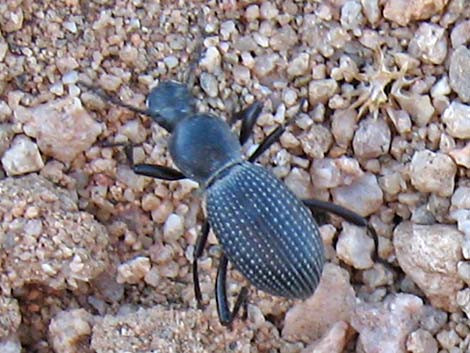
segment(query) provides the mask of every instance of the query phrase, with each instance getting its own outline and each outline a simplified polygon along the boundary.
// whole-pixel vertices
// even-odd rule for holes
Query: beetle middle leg
[[[229,326],[237,315],[241,307],[244,306],[246,311],[248,289],[245,287],[242,288],[238,296],[232,311],[230,311],[227,297],[226,288],[226,284],[228,261],[227,257],[223,254],[220,259],[216,280],[216,300],[219,319],[221,324],[225,326]]]
[[[240,130],[239,140],[241,145],[242,145],[247,141],[253,130],[253,128],[262,110],[263,103],[257,101],[252,104],[243,110],[235,114],[232,119],[232,122],[235,122],[237,120],[242,120],[242,124]]]
[[[281,125],[279,126],[264,139],[252,155],[248,159],[249,162],[253,162],[263,153],[276,142],[279,140],[280,136],[284,133],[286,129],[297,116],[292,117],[294,118],[289,119]],[[302,109],[306,102],[306,99],[302,99],[300,103],[300,108]]]

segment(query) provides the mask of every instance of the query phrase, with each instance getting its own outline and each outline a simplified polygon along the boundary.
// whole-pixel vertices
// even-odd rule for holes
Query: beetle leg
[[[151,177],[164,180],[172,181],[184,179],[186,178],[182,173],[175,169],[163,166],[147,164],[137,164],[132,166],[133,171],[137,174]]]
[[[134,164],[133,155],[132,144],[126,144],[125,147],[125,152],[130,165],[134,173],[159,179],[171,181],[180,180],[186,178],[181,172],[175,169],[168,167],[156,165],[148,164]]]
[[[195,296],[199,310],[203,307],[202,304],[202,296],[200,286],[198,271],[198,260],[201,256],[205,247],[209,233],[210,225],[207,219],[206,219],[203,224],[201,233],[198,237],[194,248],[193,257],[193,261],[192,265],[193,269],[193,279]]]
[[[248,159],[248,161],[253,162],[272,145],[279,140],[280,136],[285,132],[286,126],[282,125],[280,125],[270,134],[264,139],[255,151]]]
[[[248,159],[248,161],[253,162],[263,153],[276,142],[278,141],[280,137],[285,131],[288,126],[294,121],[297,115],[290,119],[289,119],[281,125],[279,126],[264,139],[252,155]],[[302,99],[300,105],[301,110],[306,103],[306,99]]]
[[[370,224],[367,219],[352,211],[344,207],[338,205],[331,202],[314,199],[307,200],[301,200],[305,205],[314,212],[319,210],[323,212],[328,212],[334,214],[355,225],[362,227],[366,227],[372,236],[374,243],[376,251],[378,251],[378,236],[374,228]],[[378,253],[374,254],[376,259],[379,259]]]
[[[231,324],[238,313],[241,307],[246,305],[248,291],[246,287],[243,287],[238,296],[232,311],[230,311],[227,297],[226,288],[226,282],[228,261],[227,256],[223,255],[220,259],[219,265],[217,273],[216,284],[216,300],[219,319],[220,323],[225,326],[229,326]]]
[[[255,102],[243,110],[235,114],[232,119],[232,123],[238,120],[242,120],[242,124],[241,126],[239,139],[241,146],[247,141],[253,130],[253,128],[262,110],[263,105],[261,102],[255,101]]]
[[[349,222],[358,226],[364,227],[368,227],[368,222],[365,218],[354,212],[344,207],[338,205],[331,202],[314,199],[302,200],[302,202],[310,209],[314,211],[321,210],[319,211],[328,212],[334,214],[341,217],[345,220]]]

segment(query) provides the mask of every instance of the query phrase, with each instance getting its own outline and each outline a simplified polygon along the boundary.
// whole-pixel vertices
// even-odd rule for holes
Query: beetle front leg
[[[130,144],[125,146],[125,150],[126,156],[132,169],[136,174],[155,178],[163,180],[173,181],[178,180],[184,179],[187,177],[179,171],[175,169],[168,167],[156,165],[148,164],[134,164],[132,145]]]
[[[246,306],[247,300],[248,291],[246,287],[242,288],[238,296],[232,311],[230,311],[227,297],[226,288],[226,284],[227,272],[228,260],[224,253],[220,259],[216,280],[216,300],[219,319],[220,323],[224,326],[230,326],[242,306]]]

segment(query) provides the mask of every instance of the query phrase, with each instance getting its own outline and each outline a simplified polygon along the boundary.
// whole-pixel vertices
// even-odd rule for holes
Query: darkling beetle
[[[205,192],[207,216],[195,245],[193,263],[193,273],[195,296],[200,308],[202,301],[198,272],[198,260],[201,256],[211,227],[222,245],[222,251],[216,279],[216,299],[219,318],[222,325],[230,325],[242,305],[246,304],[247,288],[243,287],[231,311],[225,290],[228,260],[257,288],[273,295],[294,299],[305,299],[312,295],[319,283],[325,259],[322,240],[317,223],[309,210],[333,213],[356,225],[368,227],[368,222],[358,214],[332,203],[318,200],[300,200],[279,180],[268,170],[254,163],[259,156],[278,140],[290,122],[277,127],[257,148],[247,160],[242,158],[241,146],[247,141],[262,110],[261,102],[255,102],[234,117],[242,121],[239,138],[234,134],[228,124],[214,115],[196,112],[194,99],[187,85],[174,81],[163,81],[147,95],[148,109],[140,109],[126,104],[85,83],[80,84],[96,93],[103,99],[149,117],[170,133],[169,152],[178,170],[162,166],[146,164],[132,164],[133,171],[137,174],[165,180],[176,180],[189,178],[197,182]]]

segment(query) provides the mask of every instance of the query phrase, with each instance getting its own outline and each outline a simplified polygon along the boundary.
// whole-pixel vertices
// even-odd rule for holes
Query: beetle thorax
[[[174,162],[184,175],[204,185],[218,170],[232,163],[242,160],[241,147],[237,137],[225,122],[214,116],[206,114],[197,114],[188,117],[178,123],[171,136],[169,144],[170,153]]]

